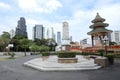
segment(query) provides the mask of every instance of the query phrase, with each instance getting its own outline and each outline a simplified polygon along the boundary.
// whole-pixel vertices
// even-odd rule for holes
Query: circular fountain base
[[[58,58],[58,63],[77,63],[78,61],[77,62],[78,58]]]
[[[79,70],[92,70],[101,68],[101,66],[98,66],[98,65],[94,63],[94,59],[90,59],[90,60],[87,59],[82,56],[76,56],[78,62],[76,63],[58,63],[58,57],[56,56],[48,56],[50,57],[46,60],[42,60],[42,58],[38,58],[28,61],[23,64],[26,66],[28,66],[38,70],[45,71],[64,71]]]

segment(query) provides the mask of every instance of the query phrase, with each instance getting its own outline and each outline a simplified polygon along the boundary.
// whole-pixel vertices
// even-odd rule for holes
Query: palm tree
[[[10,34],[7,32],[3,32],[3,33],[0,38],[0,47],[2,52],[6,47],[6,45],[7,47],[10,41]]]

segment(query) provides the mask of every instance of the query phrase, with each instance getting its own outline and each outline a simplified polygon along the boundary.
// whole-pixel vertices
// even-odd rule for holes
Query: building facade
[[[69,40],[69,27],[68,22],[63,22],[63,31],[62,36],[62,40]]]
[[[119,46],[120,44],[120,31],[113,31],[111,34],[111,42],[116,42]]]
[[[9,33],[10,33],[10,38],[13,38],[15,36],[15,32],[12,28]]]
[[[69,27],[68,22],[63,22],[63,26],[62,35],[62,45],[69,45],[70,43],[69,31]]]
[[[51,27],[47,29],[46,36],[47,39],[54,39],[56,41],[55,35],[53,27]]]
[[[26,27],[26,22],[24,17],[20,17],[20,20],[18,20],[18,24],[16,28],[15,35],[17,35],[27,37],[27,33],[26,29],[27,25]]]
[[[57,32],[57,44],[61,44],[61,32]]]
[[[43,39],[44,37],[44,29],[43,25],[35,25],[33,28],[33,40],[38,39]]]

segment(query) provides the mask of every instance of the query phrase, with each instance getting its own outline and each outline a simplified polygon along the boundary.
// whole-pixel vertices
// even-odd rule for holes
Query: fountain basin
[[[24,65],[38,70],[43,71],[69,71],[73,70],[71,71],[82,70],[93,70],[101,68],[102,67],[94,63],[94,59],[90,59],[90,60],[87,59],[82,56],[77,56],[75,57],[79,60],[78,61],[77,63],[58,63],[58,57],[56,56],[48,56],[50,57],[46,60],[42,60],[42,58],[38,58],[25,62]]]

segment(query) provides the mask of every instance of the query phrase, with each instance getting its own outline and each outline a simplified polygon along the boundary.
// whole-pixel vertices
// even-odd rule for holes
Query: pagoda
[[[104,23],[105,19],[100,16],[98,12],[94,20],[91,21],[93,24],[88,27],[92,29],[93,30],[89,32],[86,34],[91,35],[92,43],[93,48],[94,46],[98,47],[102,47],[104,44],[104,40],[105,42],[104,38],[107,38],[108,40],[106,41],[110,40],[108,39],[108,34],[112,32],[112,30],[109,30],[105,28],[110,25],[108,23]]]

